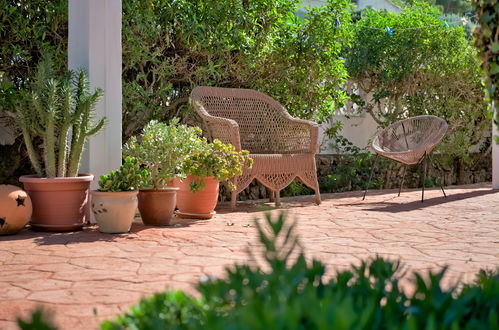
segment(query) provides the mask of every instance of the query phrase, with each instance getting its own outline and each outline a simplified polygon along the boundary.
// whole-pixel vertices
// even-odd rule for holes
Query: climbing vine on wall
[[[481,62],[481,66],[485,74],[485,83],[489,100],[495,104],[496,109],[499,104],[499,34],[498,26],[499,22],[499,1],[495,0],[475,0],[474,3],[478,19],[478,25],[473,32],[475,42]],[[499,112],[496,112],[495,124],[499,126]]]

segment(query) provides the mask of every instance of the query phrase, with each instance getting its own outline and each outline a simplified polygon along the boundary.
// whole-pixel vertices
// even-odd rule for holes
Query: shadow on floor
[[[444,196],[426,199],[422,203],[420,197],[416,200],[406,203],[384,202],[371,202],[373,203],[365,202],[369,207],[364,208],[363,210],[369,211],[388,212],[393,213],[404,212],[422,209],[429,207],[443,204],[454,201],[483,196],[491,194],[498,194],[499,191],[495,190],[478,190],[476,191],[471,191],[462,193],[452,194],[453,193],[447,194],[447,198],[443,197]],[[359,206],[363,203],[358,203],[353,205]]]

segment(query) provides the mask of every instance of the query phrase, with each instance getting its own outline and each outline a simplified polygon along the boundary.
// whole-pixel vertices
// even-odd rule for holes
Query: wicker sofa
[[[258,91],[246,89],[237,89],[199,86],[193,89],[191,93],[191,103],[204,122],[204,127],[210,139],[218,139],[225,143],[231,143],[239,150],[250,150],[250,157],[254,159],[253,167],[244,171],[242,175],[238,176],[233,179],[237,189],[232,191],[231,200],[232,209],[236,206],[237,195],[256,179],[271,191],[271,202],[275,198],[276,205],[280,206],[280,191],[287,186],[296,178],[315,191],[315,202],[319,205],[321,201],[316,169],[315,156],[318,150],[318,125],[312,122],[291,117],[283,106],[270,97]]]

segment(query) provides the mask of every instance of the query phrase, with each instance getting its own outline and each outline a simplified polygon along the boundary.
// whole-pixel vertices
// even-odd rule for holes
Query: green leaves
[[[123,163],[118,170],[112,171],[108,174],[99,176],[99,191],[106,192],[116,192],[137,190],[145,185],[148,181],[149,177],[149,173],[147,169],[142,169],[138,160],[132,157],[126,157]]]
[[[381,127],[403,118],[430,114],[444,118],[450,124],[445,140],[439,145],[440,151],[448,156],[446,162],[469,161],[468,155],[472,146],[483,142],[483,136],[490,126],[490,121],[486,118],[487,106],[483,99],[483,91],[481,86],[479,64],[475,56],[475,50],[467,39],[464,29],[460,26],[446,27],[439,11],[424,3],[415,3],[398,14],[389,12],[366,10],[361,13],[361,19],[355,24],[355,38],[346,54],[346,66],[351,77],[351,82],[354,87],[362,90],[363,102],[355,100],[360,109],[373,117]],[[391,36],[386,32],[385,27],[389,27],[394,31]]]
[[[152,184],[155,189],[161,188],[165,186],[166,182],[174,178],[180,171],[180,167],[186,157],[188,157],[194,148],[197,148],[200,142],[201,129],[197,127],[189,127],[185,125],[180,125],[178,119],[173,119],[169,124],[157,121],[151,121],[143,130],[140,138],[132,137],[124,146],[124,155],[135,157],[142,164],[148,167],[150,171]]]
[[[233,145],[223,143],[216,138],[211,144],[204,138],[198,140],[197,144],[183,160],[180,166],[180,170],[185,174],[189,174],[200,177],[214,177],[215,180],[223,182],[232,178],[236,175],[240,175],[245,167],[251,168],[253,161],[249,156],[249,152],[245,150],[241,151],[237,151]],[[191,183],[190,190],[196,192],[204,187],[204,180],[195,180]]]

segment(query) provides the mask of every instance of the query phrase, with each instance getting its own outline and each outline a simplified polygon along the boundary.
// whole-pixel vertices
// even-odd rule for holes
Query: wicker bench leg
[[[236,191],[232,191],[231,194],[231,211],[234,211],[236,209],[237,195],[238,195]]]
[[[269,202],[274,202],[275,197],[274,196],[274,192],[271,190],[269,190]]]
[[[318,205],[322,204],[321,203],[321,199],[319,187],[318,186],[315,190],[314,188],[315,192],[315,203]]]

